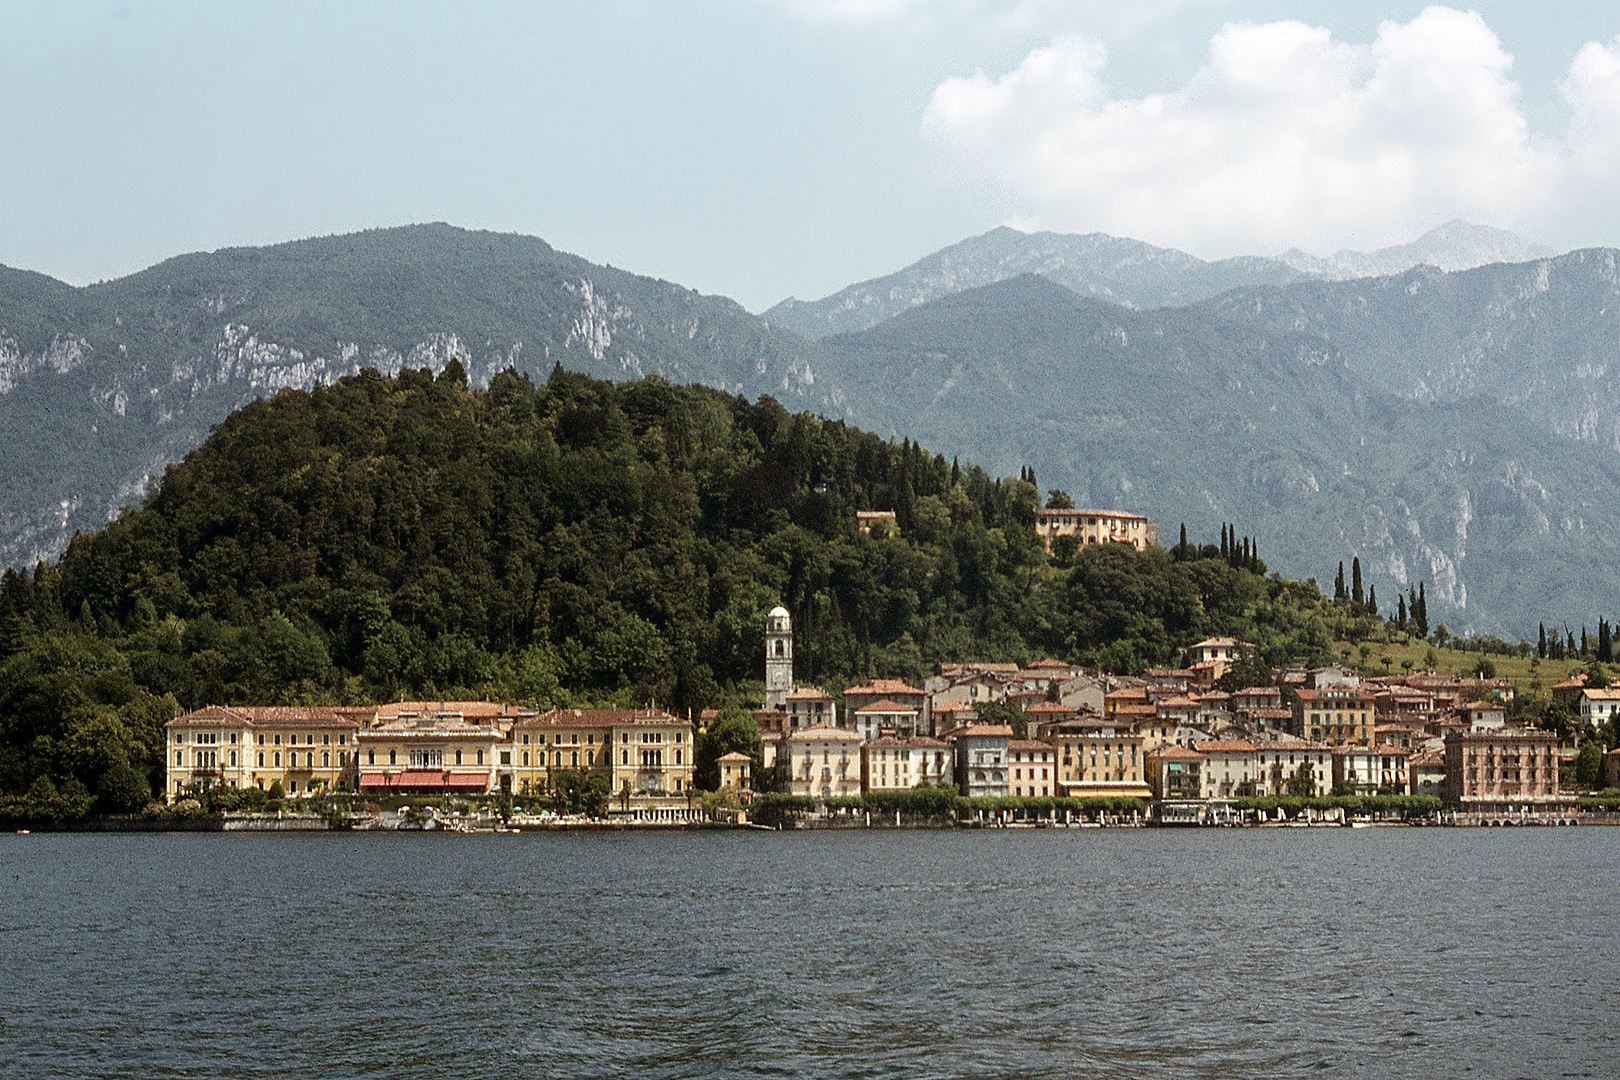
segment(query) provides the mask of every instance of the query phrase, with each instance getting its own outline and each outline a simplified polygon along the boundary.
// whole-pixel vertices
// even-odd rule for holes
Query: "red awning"
[[[364,773],[360,781],[360,788],[367,791],[388,790],[441,791],[445,790],[482,792],[488,790],[488,777],[486,773],[447,773],[441,770],[407,770],[391,775],[384,773]]]

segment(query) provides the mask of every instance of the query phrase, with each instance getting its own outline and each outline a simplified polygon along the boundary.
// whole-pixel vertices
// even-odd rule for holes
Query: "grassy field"
[[[1523,658],[1481,654],[1434,647],[1426,643],[1399,639],[1390,641],[1367,640],[1355,645],[1347,641],[1335,642],[1334,651],[1361,668],[1364,675],[1404,674],[1432,669],[1440,674],[1473,677],[1482,659],[1494,666],[1495,677],[1513,682],[1515,693],[1547,698],[1551,686],[1583,668],[1585,663],[1575,660],[1539,660],[1532,656]]]

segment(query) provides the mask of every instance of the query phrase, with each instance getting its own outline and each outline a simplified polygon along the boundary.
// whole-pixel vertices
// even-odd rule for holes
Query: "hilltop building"
[[[1159,522],[1147,517],[1122,511],[1066,508],[1036,510],[1036,527],[1048,554],[1052,552],[1054,541],[1061,537],[1074,536],[1080,545],[1107,543],[1125,543],[1139,551],[1159,543]]]

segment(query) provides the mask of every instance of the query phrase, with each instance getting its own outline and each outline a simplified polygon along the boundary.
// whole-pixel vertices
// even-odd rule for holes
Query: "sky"
[[[1508,229],[1562,250],[1620,242],[1620,11],[1598,3],[1498,2],[1451,7],[1404,3],[1246,0],[614,0],[460,3],[0,1],[0,262],[82,284],[124,275],[176,254],[427,221],[533,235],[585,258],[732,297],[757,312],[788,296],[815,299],[997,226],[1125,235],[1211,258],[1300,248],[1318,254],[1399,244],[1455,217]]]

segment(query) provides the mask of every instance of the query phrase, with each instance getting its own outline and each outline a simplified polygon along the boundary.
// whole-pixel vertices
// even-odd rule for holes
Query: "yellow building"
[[[1041,734],[1054,748],[1057,784],[1054,794],[1072,797],[1105,796],[1151,797],[1151,790],[1146,771],[1144,738],[1111,720],[1078,717],[1042,725]]]
[[[860,746],[862,789],[867,792],[909,790],[923,783],[954,786],[954,761],[951,746],[942,740],[919,736],[910,738],[882,737]]]
[[[684,795],[693,785],[693,728],[690,722],[655,709],[561,709],[517,719],[512,726],[514,792],[539,792],[549,790],[560,773],[580,770],[606,776],[616,796],[646,797]]]
[[[359,731],[359,789],[370,793],[473,794],[513,790],[512,747],[507,735],[513,723],[526,713],[509,706],[485,702],[402,702],[377,707],[372,723]]]
[[[288,796],[356,789],[357,734],[373,710],[330,707],[209,706],[178,717],[167,724],[166,789],[173,796],[218,785],[266,790],[279,781]]]
[[[1293,714],[1293,735],[1307,740],[1324,742],[1334,746],[1352,744],[1367,746],[1373,743],[1376,720],[1374,702],[1370,695],[1360,689],[1339,685],[1334,685],[1315,689],[1301,689],[1294,691]]]
[[[1085,509],[1041,509],[1036,511],[1037,530],[1049,555],[1057,538],[1069,536],[1076,537],[1080,545],[1108,543],[1127,543],[1139,551],[1159,543],[1159,522],[1144,516],[1121,511]]]

